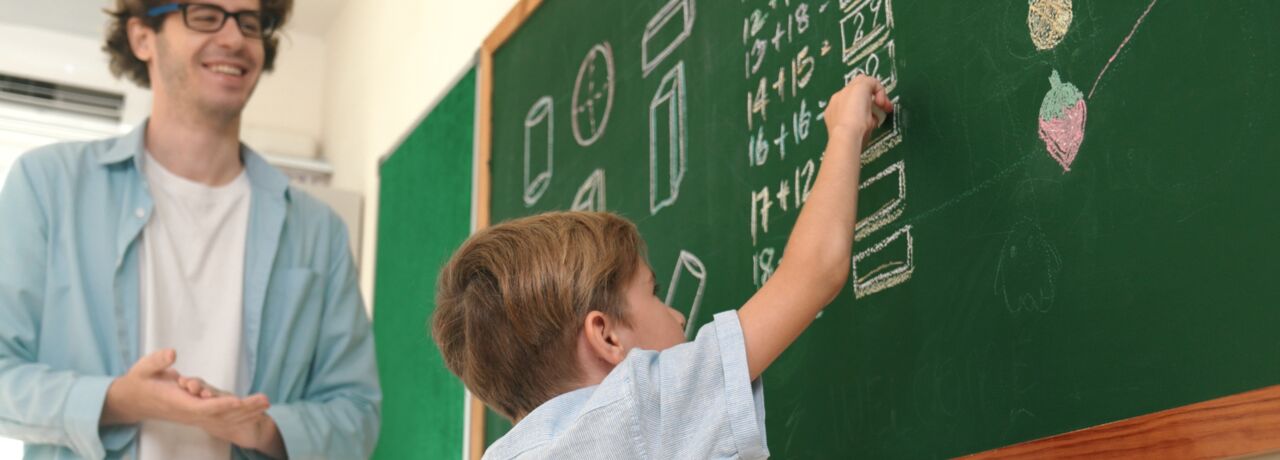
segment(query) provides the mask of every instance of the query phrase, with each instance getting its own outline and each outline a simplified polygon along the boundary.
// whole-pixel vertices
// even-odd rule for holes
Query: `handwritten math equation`
[[[739,148],[752,174],[749,197],[753,281],[758,289],[770,278],[781,259],[780,251],[769,243],[785,239],[770,233],[781,219],[795,219],[809,196],[821,159],[822,146],[809,141],[817,123],[821,125],[827,97],[836,89],[861,74],[877,77],[885,86],[896,107],[899,101],[894,94],[898,79],[893,30],[892,0],[744,0],[741,34],[742,74],[748,89],[743,97],[748,135]],[[855,297],[862,298],[908,282],[915,268],[912,226],[897,222],[907,207],[905,159],[891,160],[887,154],[904,139],[896,116],[875,132],[862,154],[863,180],[860,186],[861,203],[873,202],[869,213],[860,212],[855,230],[855,252],[851,269]]]

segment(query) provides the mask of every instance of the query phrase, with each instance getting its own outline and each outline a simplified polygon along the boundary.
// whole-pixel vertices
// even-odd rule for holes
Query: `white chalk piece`
[[[887,113],[882,109],[878,106],[873,103],[871,107],[873,115],[876,119],[877,123],[877,127],[882,126],[885,121],[887,117]]]

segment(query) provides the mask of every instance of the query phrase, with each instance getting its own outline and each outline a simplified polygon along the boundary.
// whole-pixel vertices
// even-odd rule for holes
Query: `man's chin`
[[[236,99],[212,100],[206,100],[201,105],[201,111],[208,115],[222,119],[236,118],[240,116],[247,104],[247,98],[234,98]]]

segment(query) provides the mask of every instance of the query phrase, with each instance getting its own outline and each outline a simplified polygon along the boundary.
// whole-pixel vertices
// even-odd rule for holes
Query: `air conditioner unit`
[[[84,140],[120,135],[122,114],[124,106],[124,95],[26,78],[12,75],[0,74],[0,134],[8,138],[11,143],[29,143],[32,147],[58,141]]]

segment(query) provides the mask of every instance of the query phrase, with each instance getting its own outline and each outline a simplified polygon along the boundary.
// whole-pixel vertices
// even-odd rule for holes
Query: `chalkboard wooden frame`
[[[477,231],[490,226],[490,208],[492,129],[493,55],[524,23],[541,4],[543,0],[520,0],[497,25],[484,41],[479,52],[478,80],[479,96],[477,102],[478,119],[476,161],[475,160],[476,188],[474,210],[475,221],[474,230]],[[481,460],[485,446],[485,404],[472,395],[469,402],[469,428],[468,457],[473,460]]]
[[[970,460],[987,460],[1021,458],[1118,458],[1138,456],[1150,458],[1214,458],[1235,457],[1280,451],[1280,385],[1180,407],[992,450],[964,457]]]

